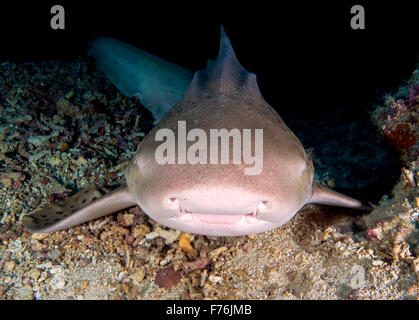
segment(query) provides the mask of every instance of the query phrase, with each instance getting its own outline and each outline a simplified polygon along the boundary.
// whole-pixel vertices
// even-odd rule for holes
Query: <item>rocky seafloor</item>
[[[373,137],[377,144],[385,142],[400,152],[401,162],[392,191],[382,195],[371,213],[366,214],[330,207],[307,205],[289,222],[278,229],[260,234],[233,238],[184,234],[161,225],[145,215],[139,207],[133,207],[79,226],[49,234],[32,234],[24,230],[20,222],[22,216],[92,185],[112,189],[124,183],[123,170],[142,139],[152,127],[153,119],[137,100],[123,97],[91,60],[82,57],[76,61],[55,61],[39,63],[0,63],[0,299],[419,299],[419,279],[418,156],[417,128],[419,97],[418,70],[395,96],[391,96],[371,114],[371,123],[377,126],[377,135]],[[310,152],[319,167],[316,179],[332,186],[342,168],[332,168],[322,156],[323,151],[314,142]],[[370,148],[371,153],[356,160],[361,164],[369,159],[377,167],[386,161],[385,151]],[[353,184],[354,175],[348,175],[348,179],[338,180]],[[364,174],[357,181],[367,184]],[[381,154],[379,160],[370,158],[375,154]],[[300,138],[306,143],[303,132]]]

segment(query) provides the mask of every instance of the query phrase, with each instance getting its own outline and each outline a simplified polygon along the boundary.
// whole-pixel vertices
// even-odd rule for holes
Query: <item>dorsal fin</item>
[[[214,61],[209,60],[206,68],[196,72],[188,90],[184,96],[196,94],[197,95],[202,93],[219,94],[254,97],[257,98],[262,98],[259,88],[256,81],[256,75],[245,70],[239,62],[232,47],[231,43],[222,26],[221,25],[220,45],[219,52],[216,60]]]

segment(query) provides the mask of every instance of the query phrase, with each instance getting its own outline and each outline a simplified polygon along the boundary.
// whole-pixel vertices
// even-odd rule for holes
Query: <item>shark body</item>
[[[149,108],[159,122],[141,142],[125,171],[127,186],[106,194],[97,189],[89,189],[76,194],[69,198],[23,217],[22,223],[29,231],[44,233],[67,228],[137,204],[153,219],[162,224],[185,232],[217,236],[237,236],[262,232],[276,228],[290,220],[305,204],[312,203],[346,207],[362,210],[372,209],[357,200],[339,193],[313,182],[314,169],[311,161],[303,146],[277,113],[263,98],[259,90],[255,75],[245,70],[238,61],[228,38],[222,28],[219,53],[216,61],[210,61],[206,69],[196,72],[193,77],[188,71],[114,39],[100,38],[90,44],[90,51],[110,79],[128,96],[139,95],[144,105]],[[244,164],[158,164],[155,158],[156,150],[160,144],[155,138],[159,129],[168,128],[176,133],[180,120],[207,133],[216,128],[263,129],[263,171],[257,175],[247,175],[243,173]],[[171,75],[162,77],[167,72]]]

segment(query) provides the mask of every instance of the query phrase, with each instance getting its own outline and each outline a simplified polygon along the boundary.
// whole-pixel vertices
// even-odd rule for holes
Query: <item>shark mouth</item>
[[[169,198],[169,203],[174,207],[178,207],[178,213],[170,218],[179,219],[185,221],[193,221],[196,223],[214,224],[223,225],[228,225],[235,224],[241,222],[252,224],[260,222],[259,209],[264,209],[268,201],[263,202],[256,208],[254,210],[247,213],[226,214],[214,213],[202,213],[189,210],[185,209],[179,202],[177,198]]]
[[[247,216],[249,215],[253,215],[253,213],[247,214],[212,214],[196,213],[186,210],[185,209],[185,214],[190,214],[193,218],[205,223],[216,224],[233,224],[238,222],[243,219]]]
[[[213,224],[221,224],[225,225],[234,224],[243,221],[254,223],[258,220],[256,216],[256,212],[252,212],[247,214],[210,214],[194,212],[185,209],[181,211],[181,217],[186,220],[191,220],[202,223]]]

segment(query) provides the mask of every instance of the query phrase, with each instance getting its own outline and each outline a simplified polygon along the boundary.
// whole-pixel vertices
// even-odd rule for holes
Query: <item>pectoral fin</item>
[[[322,185],[316,184],[318,183],[313,183],[312,194],[311,199],[306,203],[321,204],[342,207],[346,207],[359,210],[365,210],[370,211],[373,209],[371,206],[363,204],[362,202],[358,200],[342,194],[332,190]]]
[[[130,192],[126,186],[107,193],[104,189],[92,188],[81,191],[68,198],[49,205],[33,213],[22,218],[22,223],[30,232],[37,233],[45,233],[52,232],[77,225],[112,213],[125,208],[132,206],[136,204]]]

